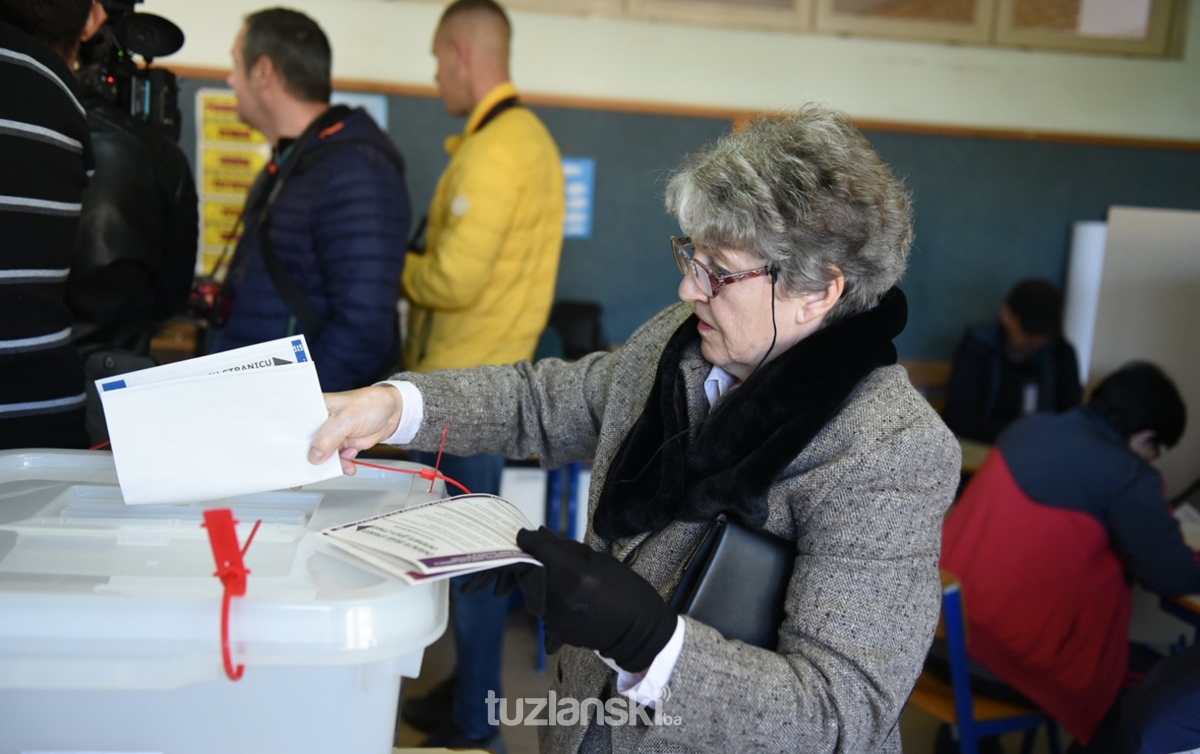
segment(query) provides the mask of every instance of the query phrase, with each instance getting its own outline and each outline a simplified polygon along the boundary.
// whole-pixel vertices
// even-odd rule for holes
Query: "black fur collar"
[[[902,291],[893,287],[875,308],[820,329],[762,367],[717,404],[694,434],[689,427],[685,376],[681,366],[682,357],[700,341],[696,316],[688,318],[670,338],[662,354],[648,402],[617,453],[602,488],[594,522],[596,532],[609,541],[659,529],[676,520],[705,522],[724,512],[750,527],[761,528],[767,520],[767,495],[774,482],[840,408],[854,387],[875,368],[897,362],[893,340],[907,324],[907,303]]]

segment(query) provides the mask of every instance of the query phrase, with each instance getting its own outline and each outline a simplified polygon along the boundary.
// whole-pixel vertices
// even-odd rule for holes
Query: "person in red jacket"
[[[1185,429],[1185,406],[1172,381],[1157,367],[1145,362],[1126,365],[1099,384],[1086,405],[1060,415],[1038,414],[1019,421],[1006,429],[946,520],[941,565],[960,579],[967,612],[970,658],[1047,712],[1081,742],[1109,740],[1110,714],[1123,687],[1130,664],[1131,579],[1160,594],[1177,595],[1200,591],[1200,566],[1185,543],[1163,493],[1163,481],[1152,465],[1162,447],[1175,445]]]

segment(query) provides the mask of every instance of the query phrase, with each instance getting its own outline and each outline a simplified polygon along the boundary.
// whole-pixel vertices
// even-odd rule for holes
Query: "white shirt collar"
[[[704,388],[710,409],[712,408],[723,395],[737,383],[736,379],[722,368],[714,365],[704,383]]]

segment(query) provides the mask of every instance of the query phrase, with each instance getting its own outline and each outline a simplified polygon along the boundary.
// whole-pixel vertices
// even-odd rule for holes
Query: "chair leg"
[[[960,754],[979,754],[979,740],[973,729],[969,727],[965,731],[963,726],[954,726],[958,739]]]
[[[538,618],[536,623],[537,625],[536,640],[536,652],[535,667],[537,672],[544,672],[547,664],[547,657],[545,647],[545,625],[542,619]]]
[[[1021,750],[1021,754],[1032,754],[1033,749],[1036,739],[1038,728],[1036,727],[1031,729],[1027,729],[1022,736]]]
[[[576,530],[579,504],[578,495],[579,481],[582,465],[578,462],[570,462],[565,470],[566,480],[567,517],[566,534],[568,538],[574,539]]]
[[[1057,723],[1051,719],[1047,719],[1046,726],[1049,749],[1051,754],[1061,754],[1061,747],[1058,732]]]

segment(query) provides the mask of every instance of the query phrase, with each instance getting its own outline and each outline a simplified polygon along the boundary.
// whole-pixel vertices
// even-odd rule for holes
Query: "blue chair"
[[[580,476],[585,465],[579,462],[572,462],[563,467],[547,471],[546,525],[556,531],[564,530],[567,537],[572,537],[576,529],[579,514],[580,494]],[[535,665],[537,672],[545,671],[547,660],[545,649],[545,628],[544,623],[540,618],[537,622],[536,653]],[[565,517],[562,507],[565,501],[566,506]]]
[[[599,303],[588,301],[557,301],[552,308],[548,325],[539,342],[535,360],[552,357],[576,360],[592,352],[606,349],[608,344],[604,336],[602,323],[603,309]],[[579,493],[580,481],[584,463],[572,462],[561,468],[549,470],[547,480],[546,526],[571,538],[575,534],[580,515],[586,516],[586,509],[580,512],[580,503],[586,504]],[[544,646],[545,627],[542,621],[538,619],[536,669],[540,672],[546,668],[546,656]],[[565,516],[562,508],[565,503]]]
[[[1049,716],[1034,706],[998,699],[972,692],[968,667],[966,622],[960,582],[950,573],[942,569],[942,611],[937,635],[945,640],[949,649],[950,682],[928,669],[922,673],[908,702],[942,722],[956,727],[961,754],[979,754],[979,738],[1017,731],[1025,731],[1021,748],[1022,754],[1029,754],[1032,750],[1038,728],[1046,726],[1049,748],[1052,754],[1061,754],[1057,725]]]

